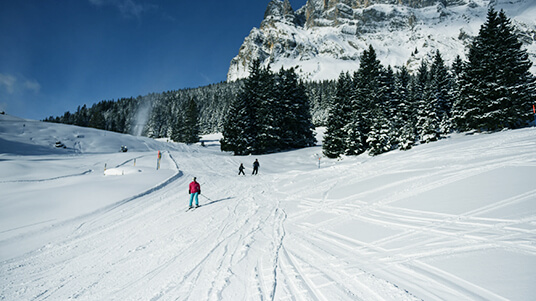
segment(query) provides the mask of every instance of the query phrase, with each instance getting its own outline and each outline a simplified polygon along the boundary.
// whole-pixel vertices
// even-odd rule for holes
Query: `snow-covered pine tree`
[[[312,115],[312,121],[314,125],[319,126],[325,126],[328,118],[328,114],[332,99],[335,94],[336,88],[336,84],[337,80],[326,80],[317,82],[312,81],[302,82],[305,87],[308,97],[310,106],[310,110]]]
[[[184,133],[183,129],[184,119],[182,115],[183,114],[177,114],[177,115],[172,125],[171,131],[170,131],[169,136],[173,142],[183,142],[184,140]]]
[[[451,130],[449,121],[451,116],[452,105],[453,85],[452,79],[446,66],[439,50],[437,50],[430,68],[430,81],[432,96],[436,101],[434,109],[436,112],[437,117],[440,121],[439,130],[440,136],[446,136]]]
[[[354,147],[349,143],[347,153],[349,155],[357,155],[368,149],[368,145],[366,139],[374,121],[374,116],[373,112],[381,101],[379,90],[382,71],[383,67],[377,57],[374,49],[370,44],[369,48],[364,51],[360,57],[360,66],[354,75],[354,91],[352,95],[352,107],[354,119],[349,121],[353,123],[348,127],[354,130],[354,137],[350,137],[352,141],[347,142],[352,143],[359,147]],[[355,137],[363,137],[362,141],[357,141]]]
[[[397,141],[395,142],[401,150],[408,150],[415,144],[415,116],[412,102],[410,96],[410,85],[412,78],[405,66],[402,66],[397,73],[395,77],[395,83],[394,92],[391,110],[392,122],[392,126],[395,133],[394,136]]]
[[[440,134],[441,137],[445,137],[450,133],[453,131],[454,127],[452,123],[452,119],[445,115],[441,121],[440,122],[439,128]]]
[[[223,137],[220,141],[222,151],[228,151],[232,152],[236,155],[246,155],[252,153],[248,146],[256,140],[254,135],[255,131],[255,116],[252,111],[251,105],[242,92],[235,97],[230,106],[222,131]]]
[[[345,128],[350,122],[352,111],[353,113],[350,97],[351,92],[353,89],[353,85],[351,77],[348,73],[341,73],[338,78],[335,95],[332,100],[328,115],[327,124],[322,146],[324,155],[329,158],[336,158],[344,154],[346,147],[346,137]]]
[[[90,110],[90,115],[88,123],[88,126],[93,128],[100,129],[105,129],[106,125],[106,124],[102,110]]]
[[[221,151],[231,151],[236,155],[247,155],[259,152],[258,141],[258,106],[261,101],[260,96],[262,89],[262,80],[264,72],[259,60],[255,60],[250,67],[250,73],[249,77],[245,79],[241,89],[231,104],[224,125],[222,133],[223,137],[221,141]]]
[[[199,114],[196,102],[195,97],[191,97],[188,102],[188,103],[184,120],[184,141],[180,141],[188,144],[192,144],[197,142],[201,139],[199,137],[198,114]]]
[[[458,129],[462,131],[473,129],[480,130],[497,130],[505,128],[515,128],[526,126],[532,118],[530,110],[532,100],[536,92],[534,76],[528,71],[532,64],[529,60],[527,54],[518,38],[510,21],[503,11],[497,13],[494,9],[489,8],[486,22],[481,27],[479,33],[469,48],[468,60],[463,69],[459,82],[460,86],[459,97],[455,105],[453,118]]]
[[[421,143],[426,143],[437,140],[439,137],[439,132],[440,120],[437,113],[438,102],[432,87],[431,80],[432,76],[426,61],[423,61],[420,66],[416,77],[413,94],[414,100],[417,106],[417,119],[416,128],[417,136]]]
[[[74,124],[80,126],[87,127],[89,122],[88,110],[86,105],[84,104],[81,108],[79,105],[75,114],[76,118],[75,116]]]
[[[434,107],[437,103],[434,98],[430,101],[424,103],[424,107],[420,108],[420,118],[418,122],[418,136],[421,143],[427,143],[438,140],[440,136],[440,124],[441,120],[439,120],[438,116],[435,112]]]
[[[367,138],[367,142],[369,149],[371,155],[377,155],[392,150],[396,142],[394,135],[396,131],[393,131],[391,113],[392,113],[391,106],[395,106],[394,95],[394,74],[390,66],[380,72],[377,89],[378,97],[375,107],[372,112],[372,117],[373,115],[371,130]]]
[[[342,129],[344,138],[343,143],[345,147],[343,153],[346,155],[358,155],[366,151],[367,147],[366,141],[365,126],[368,122],[366,123],[363,117],[359,111],[353,110],[349,113],[350,117],[351,115],[350,122],[345,125]]]
[[[453,77],[454,87],[454,89],[457,89],[457,85],[456,82],[463,71],[464,66],[464,62],[463,61],[459,55],[457,55],[452,64],[451,69]]]
[[[297,148],[312,146],[316,143],[313,131],[314,127],[312,123],[309,104],[309,100],[304,86],[299,80],[293,67],[287,70],[281,69],[278,74],[277,78],[278,84],[278,89],[276,90],[277,98],[283,109],[282,115],[283,119],[281,123],[282,131],[281,137],[284,149]]]
[[[257,128],[256,149],[251,153],[258,154],[276,152],[284,149],[283,136],[283,122],[285,111],[283,104],[278,97],[280,96],[278,92],[280,88],[280,83],[268,67],[259,69],[259,77],[256,82],[256,85],[250,87],[252,95],[256,100],[257,106]]]
[[[142,98],[145,106],[147,106],[147,114],[148,119],[143,130],[142,134],[152,138],[159,138],[166,137],[170,123],[167,104],[166,100],[160,97],[156,93],[152,93]],[[139,124],[139,126],[143,126],[143,124]],[[140,123],[140,120],[135,121]]]
[[[397,105],[397,99],[395,96],[395,77],[393,69],[389,65],[386,69],[382,70],[380,77],[379,86],[379,101],[378,106],[382,113],[384,118],[384,122],[383,126],[388,130],[388,150],[394,149],[397,144],[396,132],[393,127],[393,107]]]
[[[453,101],[452,105],[450,122],[453,130],[460,131],[466,131],[468,128],[466,120],[466,108],[468,105],[467,98],[462,97],[461,87],[464,85],[463,72],[464,74],[465,63],[458,54],[451,67],[453,75]]]
[[[406,115],[407,107],[407,100],[409,96],[408,88],[411,77],[406,67],[402,66],[394,76],[393,87],[393,92],[392,97],[390,103],[389,111],[393,125],[398,128],[406,122],[404,115]]]
[[[373,111],[373,115],[372,126],[367,139],[367,143],[369,146],[369,154],[374,156],[390,151],[392,148],[392,133],[389,120],[382,108],[378,107],[377,109]]]
[[[498,17],[500,21],[500,35],[504,43],[503,59],[499,60],[503,63],[504,68],[498,79],[500,86],[504,87],[501,91],[500,100],[500,110],[502,111],[498,116],[503,119],[504,126],[512,129],[527,126],[533,119],[533,114],[531,107],[536,97],[536,78],[530,71],[532,63],[527,52],[519,38],[511,21],[502,9]]]

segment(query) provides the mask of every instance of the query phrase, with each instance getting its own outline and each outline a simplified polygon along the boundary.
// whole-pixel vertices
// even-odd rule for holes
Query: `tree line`
[[[90,107],[85,105],[79,106],[75,112],[66,112],[61,116],[56,117],[50,116],[42,121],[70,124],[135,135],[141,135],[153,138],[170,138],[178,142],[186,142],[191,141],[191,137],[196,135],[191,132],[196,131],[201,134],[221,131],[224,119],[231,100],[239,91],[241,81],[229,83],[220,83],[202,87],[167,91],[160,93],[151,93],[143,96],[123,98],[116,100],[104,100],[94,104]],[[195,119],[195,125],[191,122]]]
[[[240,92],[245,80],[239,80],[234,82],[224,82],[202,87],[167,91],[160,93],[151,93],[143,96],[122,98],[117,100],[104,100],[89,106],[85,105],[79,106],[75,112],[66,111],[62,116],[53,116],[47,117],[42,121],[68,124],[99,129],[127,134],[141,135],[153,138],[160,138],[167,137],[177,142],[186,142],[180,137],[182,130],[189,127],[185,123],[188,119],[188,111],[191,101],[195,103],[197,110],[197,122],[196,126],[199,134],[222,132],[225,121],[230,105]],[[335,81],[331,80],[317,82],[307,82],[303,83],[309,102],[313,123],[317,126],[325,125],[327,118],[327,112],[333,94],[335,90]],[[137,118],[143,110],[147,110],[146,118]]]

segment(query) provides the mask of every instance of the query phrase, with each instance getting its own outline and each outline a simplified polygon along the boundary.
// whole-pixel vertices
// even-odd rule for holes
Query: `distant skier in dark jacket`
[[[252,175],[257,175],[260,164],[259,165],[258,159],[255,159],[255,160],[253,164],[253,170]]]
[[[245,175],[244,171],[245,169],[245,168],[242,163],[241,163],[239,167],[239,171],[238,175],[243,174],[241,175]]]
[[[194,177],[192,182],[189,185],[189,191],[190,197],[189,208],[192,208],[193,202],[194,198],[195,200],[196,207],[200,207],[199,206],[198,196],[201,192],[200,184],[196,181],[196,177]]]

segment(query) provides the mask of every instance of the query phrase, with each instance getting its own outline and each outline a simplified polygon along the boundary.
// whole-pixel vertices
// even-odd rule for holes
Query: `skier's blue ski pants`
[[[193,193],[190,194],[190,199],[189,206],[192,206],[192,204],[195,197],[195,204],[198,205],[199,205],[198,198],[199,193],[197,192]]]

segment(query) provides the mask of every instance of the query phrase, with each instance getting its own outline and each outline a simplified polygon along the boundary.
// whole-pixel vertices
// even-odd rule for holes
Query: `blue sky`
[[[225,81],[231,59],[236,56],[243,41],[252,28],[260,25],[269,0],[188,1],[175,0],[0,0],[0,101],[0,109],[11,115],[38,120],[51,116],[59,116],[68,111],[74,112],[79,105],[91,105],[99,101],[185,88],[192,88]],[[295,10],[305,5],[307,0],[289,0]]]

